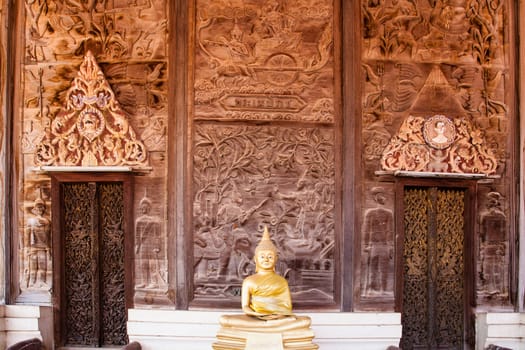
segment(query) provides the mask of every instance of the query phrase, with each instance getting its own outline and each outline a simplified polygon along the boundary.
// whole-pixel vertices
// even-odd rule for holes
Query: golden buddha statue
[[[286,279],[279,275],[275,271],[275,267],[277,260],[277,249],[270,239],[267,227],[265,227],[262,239],[256,248],[254,258],[256,265],[256,273],[244,279],[242,286],[242,309],[246,315],[255,316],[264,320],[281,318],[287,316],[292,315],[292,305],[289,287]]]
[[[262,239],[255,250],[254,259],[256,266],[256,273],[244,279],[242,286],[241,303],[244,314],[236,315],[222,315],[219,321],[221,328],[216,337],[220,340],[212,345],[214,350],[232,349],[258,349],[273,350],[288,349],[287,344],[294,349],[318,349],[318,345],[312,344],[313,332],[310,328],[311,321],[308,316],[297,316],[292,313],[292,306],[290,290],[286,279],[276,273],[275,268],[278,256],[276,247],[271,241],[267,227],[265,226]]]

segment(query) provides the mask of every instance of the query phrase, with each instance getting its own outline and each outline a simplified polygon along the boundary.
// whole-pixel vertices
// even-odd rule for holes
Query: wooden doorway
[[[470,306],[473,300],[472,250],[471,246],[473,217],[472,213],[475,184],[470,182],[446,183],[421,181],[417,184],[403,183],[399,185],[397,193],[402,215],[398,215],[398,226],[402,231],[398,238],[397,272],[397,305],[402,314],[402,323],[403,329],[401,346],[404,350],[419,349],[470,349],[474,333]]]
[[[127,343],[127,310],[131,305],[131,280],[132,276],[131,255],[133,246],[131,228],[129,224],[131,203],[130,176],[123,174],[61,174],[52,176],[53,214],[54,275],[55,333],[55,341],[60,346],[86,346],[93,347],[120,346]]]

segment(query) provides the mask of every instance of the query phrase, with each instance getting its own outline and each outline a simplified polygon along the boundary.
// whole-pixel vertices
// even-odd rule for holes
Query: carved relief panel
[[[194,94],[193,115],[193,257],[194,303],[208,303],[212,300],[237,305],[240,301],[240,289],[243,278],[254,272],[253,251],[266,225],[279,251],[277,271],[288,279],[294,301],[300,305],[312,302],[319,305],[331,305],[335,300],[336,233],[335,228],[335,163],[336,151],[334,67],[334,9],[331,1],[277,1],[273,0],[225,1],[197,0],[196,4]]]
[[[333,131],[329,128],[293,128],[289,127],[200,125],[196,128],[194,156],[194,286],[196,299],[238,300],[242,279],[254,272],[253,251],[262,234],[264,226],[268,227],[279,251],[278,272],[289,280],[294,300],[298,302],[315,300],[321,303],[332,302],[334,297],[335,238],[334,223],[334,156]]]
[[[20,99],[22,103],[19,132],[21,141],[21,177],[23,185],[19,197],[29,204],[35,195],[32,189],[34,183],[48,175],[33,173],[36,166],[104,166],[127,165],[145,172],[144,177],[150,181],[137,181],[134,188],[137,193],[159,193],[158,199],[152,203],[151,212],[164,218],[166,207],[166,171],[167,71],[167,2],[163,0],[111,1],[83,2],[38,0],[24,2],[24,49],[22,58]],[[25,230],[32,215],[27,208],[21,216],[19,232]],[[161,241],[166,241],[165,220],[160,220]],[[167,256],[163,253],[159,259],[159,267],[165,270]],[[139,198],[136,202],[136,215],[140,217]],[[25,283],[23,269],[20,278],[20,286]],[[150,303],[139,297],[137,305]],[[27,264],[20,252],[20,265]],[[50,215],[50,202],[45,214]],[[29,299],[36,300],[36,293]],[[164,283],[158,288],[166,288]],[[137,285],[143,284],[137,279]]]
[[[333,22],[333,4],[328,0],[309,2],[295,0],[283,2],[272,0],[228,1],[198,0],[196,20],[195,91],[195,119],[274,120],[333,123],[334,119]]]
[[[509,250],[508,211],[504,203],[504,199],[500,192],[495,191],[483,192],[480,193],[485,209],[479,212],[478,222],[479,226],[478,257],[477,292],[478,300],[486,304],[492,304],[509,305],[509,295],[510,283],[509,276],[510,272],[509,257]]]
[[[378,296],[387,300],[393,300],[394,294],[394,277],[395,227],[393,207],[394,203],[392,196],[393,190],[391,186],[385,187],[385,184],[374,184],[366,187],[370,196],[365,203],[366,210],[364,212],[361,237],[361,269],[362,273],[361,278],[361,300],[365,303],[367,299],[374,298],[376,303]]]
[[[479,187],[477,211],[481,213],[496,211],[487,209],[486,192],[497,192],[503,198],[508,198],[515,180],[512,171],[514,165],[508,160],[513,151],[515,117],[512,60],[508,32],[511,1],[428,1],[424,0],[376,1],[362,0],[362,106],[363,181],[376,182],[379,176],[391,175],[398,171],[434,173],[471,173],[484,174],[491,180]],[[484,260],[486,265],[497,256],[506,271],[510,269],[508,244],[512,241],[513,229],[507,212],[504,220],[499,209],[499,224],[489,224],[484,213],[479,215],[476,235],[478,269],[472,279],[478,281],[479,304],[507,304],[509,283],[504,277],[509,272],[496,271],[488,272],[487,280],[483,279],[484,250],[491,256]],[[483,230],[496,230],[503,239],[497,240],[499,249],[489,249],[486,245]],[[366,187],[361,197],[372,198],[372,187]],[[499,296],[491,301],[486,297],[490,288]],[[362,262],[361,280],[369,266]],[[360,214],[365,217],[369,207],[363,206]],[[495,288],[488,282],[492,278],[493,283],[506,285]],[[366,261],[366,252],[361,251],[361,262]],[[366,289],[362,283],[360,296],[366,295]],[[384,299],[388,294],[376,295],[376,300]]]
[[[20,248],[20,287],[22,294],[18,297],[17,301],[49,302],[51,299],[50,291],[52,286],[52,260],[51,256],[52,252],[52,238],[50,210],[50,184],[48,179],[41,178],[31,183],[28,189],[28,196],[30,196],[24,204],[24,214],[25,220],[19,246]]]
[[[135,304],[144,305],[148,305],[171,304],[166,294],[168,286],[168,260],[169,256],[167,248],[167,235],[165,231],[162,197],[158,195],[159,189],[163,189],[164,185],[161,178],[147,178],[147,179],[137,178],[135,181],[136,186],[144,188],[143,195],[135,194],[134,230],[135,276],[135,295],[134,300]]]

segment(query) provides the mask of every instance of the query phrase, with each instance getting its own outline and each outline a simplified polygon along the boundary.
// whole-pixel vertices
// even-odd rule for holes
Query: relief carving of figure
[[[223,198],[217,210],[216,223],[205,214],[201,216],[201,224],[195,235],[194,264],[197,279],[205,279],[216,272],[219,277],[230,280],[241,279],[245,277],[249,268],[246,257],[251,251],[251,240],[244,230],[243,226],[250,217],[267,202],[269,198],[264,198],[258,203],[247,209],[243,208],[243,198],[235,183],[231,182],[231,191],[228,197]],[[218,266],[209,263],[214,260]]]
[[[164,282],[160,270],[160,264],[162,248],[161,225],[159,218],[150,214],[151,208],[151,201],[145,196],[140,202],[139,207],[141,215],[137,218],[135,225],[135,252],[137,255],[139,269],[138,274],[139,281],[137,287],[138,288],[156,289]]]
[[[366,273],[364,287],[364,294],[369,296],[375,294],[382,294],[389,291],[388,281],[390,268],[393,260],[394,240],[394,228],[392,211],[384,207],[386,200],[384,189],[375,186],[372,190],[374,200],[377,206],[366,211],[364,221],[363,230],[365,249],[367,256]]]
[[[482,280],[484,284],[484,291],[491,295],[503,293],[505,289],[505,270],[507,265],[505,264],[507,232],[507,222],[506,217],[501,206],[501,194],[497,192],[489,192],[487,195],[487,210],[481,214],[480,254],[481,258],[481,270]]]
[[[50,258],[50,246],[51,224],[50,220],[44,216],[46,208],[44,201],[40,197],[35,200],[31,213],[34,215],[28,219],[24,235],[24,247],[26,264],[26,268],[24,272],[25,278],[25,287],[31,287],[40,288],[47,285],[48,261]]]

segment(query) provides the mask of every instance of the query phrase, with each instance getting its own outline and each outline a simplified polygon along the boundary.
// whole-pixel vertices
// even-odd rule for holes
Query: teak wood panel
[[[475,201],[476,185],[475,181],[448,180],[402,179],[396,183],[396,199],[398,211],[396,217],[396,310],[402,314],[406,347],[416,346],[415,341],[422,342],[418,345],[435,347],[450,346],[460,349],[466,344],[472,344],[474,340],[474,327],[471,314],[475,303],[474,288],[476,277],[474,272],[475,258],[473,253],[474,231],[472,224]],[[453,290],[461,295],[450,294]],[[444,321],[450,316],[450,322]]]
[[[111,187],[111,183],[122,186],[122,222],[118,224],[123,233],[123,242],[119,243],[115,240],[114,244],[124,244],[121,248],[123,253],[123,276],[118,277],[123,279],[124,289],[124,312],[132,306],[132,299],[133,261],[132,256],[133,248],[133,234],[131,222],[132,184],[132,178],[130,174],[105,174],[99,173],[89,174],[67,173],[57,173],[52,175],[53,221],[53,293],[55,342],[64,346],[68,341],[66,337],[67,321],[66,317],[67,307],[66,300],[67,296],[65,271],[67,254],[64,250],[67,244],[62,230],[67,220],[63,215],[64,211],[61,200],[63,196],[63,185],[74,185],[79,184],[94,188],[99,183],[102,187],[105,183]],[[97,294],[105,289],[96,287],[99,280],[104,283],[104,272],[101,268],[93,277],[95,281],[93,293]],[[99,236],[104,238],[106,234],[97,231],[105,228],[101,226],[111,226],[110,222],[106,222],[97,227],[92,227],[96,230],[94,239],[92,243],[96,243]],[[93,251],[97,253],[97,257],[92,258],[98,260],[98,254],[104,246],[104,242],[98,242],[96,247],[92,247]],[[113,341],[110,336],[105,339],[97,339],[96,342]],[[99,329],[92,330],[101,337],[105,335],[99,333]],[[95,206],[99,205],[97,198],[97,203],[91,203]],[[101,318],[106,317],[102,311]],[[99,321],[93,321],[96,326]],[[95,309],[95,316],[99,311]],[[85,325],[88,330],[90,325]],[[93,215],[99,215],[98,211]],[[100,306],[100,302],[94,302]]]

